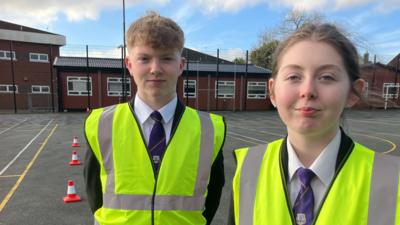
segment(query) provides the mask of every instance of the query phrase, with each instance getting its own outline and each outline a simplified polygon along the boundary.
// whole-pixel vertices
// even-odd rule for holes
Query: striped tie
[[[166,146],[166,137],[164,128],[162,124],[162,116],[158,111],[154,111],[150,116],[154,121],[155,122],[153,126],[151,131],[149,140],[148,149],[152,158],[153,163],[155,172],[157,172],[161,161],[161,157],[163,156]]]
[[[298,177],[301,185],[300,191],[298,195],[294,204],[293,211],[296,223],[296,225],[310,225],[313,219],[314,201],[314,197],[312,189],[310,184],[315,175],[313,171],[309,169],[304,168],[300,168],[295,172]]]

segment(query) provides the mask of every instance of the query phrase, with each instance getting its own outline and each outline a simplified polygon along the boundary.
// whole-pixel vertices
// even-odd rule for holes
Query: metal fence
[[[57,76],[53,67],[53,58],[57,55],[49,47],[49,52],[43,52],[43,57],[47,56],[47,63],[31,63],[27,68],[21,63],[31,61],[30,56],[23,52],[19,52],[16,48],[11,45],[9,51],[3,51],[3,56],[0,54],[0,69],[2,77],[0,79],[0,111],[12,112],[25,111],[33,112],[38,111],[57,111],[59,103],[57,98],[60,94],[57,87],[58,83]],[[250,50],[232,49],[210,49],[206,48],[198,49],[193,48],[183,52],[183,56],[189,59],[186,66],[187,70],[183,73],[183,79],[187,79],[189,70],[198,72],[200,64],[210,63],[216,65],[215,70],[211,72],[217,79],[217,85],[210,84],[205,88],[196,88],[197,94],[216,92],[217,100],[219,95],[218,92],[223,91],[218,82],[221,65],[231,64],[235,66],[233,70],[231,78],[224,78],[224,81],[241,79],[239,94],[240,100],[240,105],[234,104],[231,107],[233,111],[242,109],[246,99],[247,89],[247,66],[251,64],[250,55]],[[369,94],[381,96],[387,102],[395,102],[391,105],[386,103],[386,107],[398,107],[399,89],[400,78],[399,65],[399,58],[396,59],[396,55],[377,55],[369,54],[370,57],[360,56],[360,64],[368,63],[373,65],[380,64],[392,67],[396,76],[397,81],[383,83],[390,83],[385,85],[382,92],[375,90],[369,89]],[[111,46],[89,45],[70,45],[60,47],[59,56],[64,57],[105,58],[114,59],[121,59],[121,68],[123,65],[123,49],[122,45]],[[126,85],[122,84],[121,86],[123,93],[121,101],[126,101]],[[246,73],[236,73],[236,67],[246,67]],[[190,91],[190,83],[188,80],[185,84],[184,90]],[[121,69],[121,78],[130,76],[122,73],[127,71]],[[186,100],[190,100],[189,93],[186,93]],[[375,79],[379,79],[379,74],[375,74]],[[197,99],[194,106],[199,104]],[[39,62],[42,55],[38,55]],[[122,83],[126,79],[121,79]],[[38,68],[37,72],[34,68]]]

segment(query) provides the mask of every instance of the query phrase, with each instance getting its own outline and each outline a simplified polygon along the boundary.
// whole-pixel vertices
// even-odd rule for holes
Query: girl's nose
[[[304,81],[301,86],[301,89],[300,94],[302,98],[313,99],[317,97],[317,90],[315,82],[312,80],[304,80]]]

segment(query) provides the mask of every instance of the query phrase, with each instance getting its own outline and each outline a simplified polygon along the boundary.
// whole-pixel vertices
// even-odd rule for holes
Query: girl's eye
[[[332,81],[336,80],[334,76],[332,74],[324,73],[326,74],[322,74],[320,77],[320,80],[327,81]]]
[[[287,76],[287,80],[294,81],[300,80],[301,79],[300,75],[294,74],[290,74],[292,75]]]

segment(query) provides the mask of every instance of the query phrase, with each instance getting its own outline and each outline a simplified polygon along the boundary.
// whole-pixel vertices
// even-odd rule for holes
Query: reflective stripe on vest
[[[244,189],[240,187],[240,205],[239,210],[240,208],[239,223],[241,225],[253,225],[253,219],[255,196],[260,169],[262,162],[264,154],[267,148],[267,145],[259,145],[249,149],[247,154],[244,160],[241,173],[240,186],[243,187],[247,186],[246,190],[252,190],[250,191],[241,191]]]
[[[394,225],[395,221],[397,202],[397,197],[400,166],[399,160],[391,156],[375,153],[371,179],[369,204],[368,213],[368,225],[374,225],[378,224],[383,225]],[[242,188],[240,188],[239,213],[239,225],[252,225],[253,223],[255,197],[259,178],[260,169],[264,155],[267,150],[267,146],[265,145],[251,147],[249,148],[243,162],[240,174],[240,186],[242,187],[246,186],[247,192],[242,192]]]
[[[371,180],[371,184],[369,204],[368,213],[368,225],[374,225],[378,224],[383,225],[395,225],[395,220],[396,212],[398,185],[399,169],[399,165],[398,161],[392,157],[386,155],[380,154],[375,154],[372,175]]]
[[[160,195],[155,195],[154,210],[195,210],[200,211],[204,209],[205,195],[209,178],[213,155],[214,128],[209,114],[204,112],[198,112],[201,125],[201,135],[199,164],[193,196],[182,196],[170,195],[166,196]],[[112,136],[112,131],[113,119],[116,106],[106,107],[100,117],[99,125],[102,129],[98,129],[99,144],[105,170],[106,170],[108,175],[105,192],[103,196],[103,207],[124,210],[152,210],[152,201],[153,195],[118,194],[114,194],[115,186],[114,171],[112,142],[112,138],[105,138]]]

